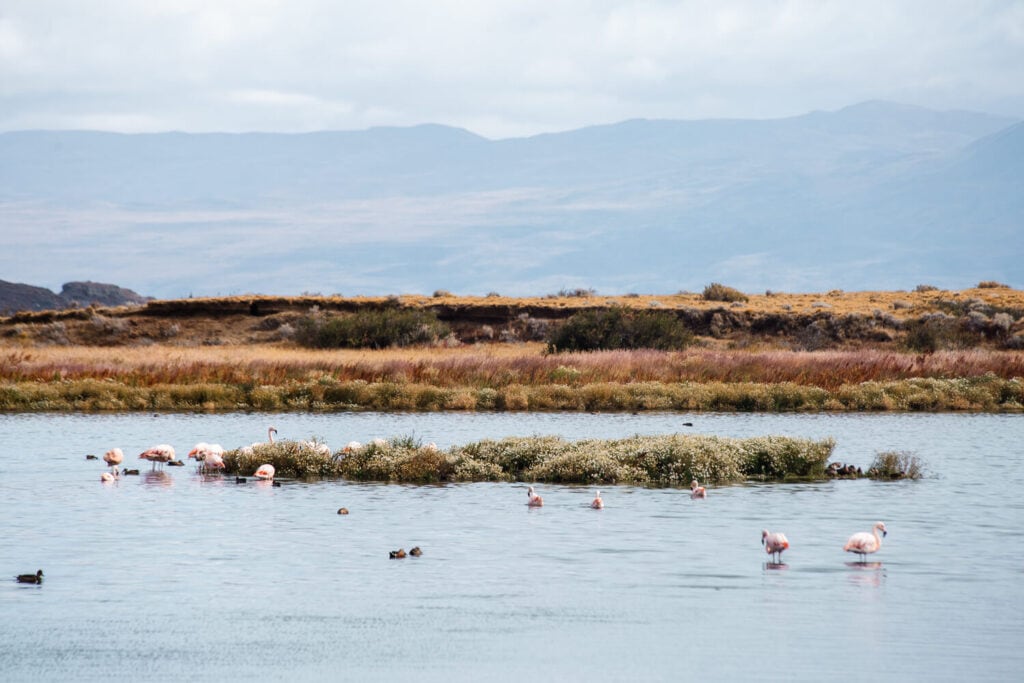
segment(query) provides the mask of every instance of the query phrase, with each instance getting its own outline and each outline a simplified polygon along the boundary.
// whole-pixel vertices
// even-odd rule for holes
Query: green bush
[[[450,334],[450,329],[431,311],[390,307],[380,310],[366,310],[343,316],[325,313],[315,310],[296,321],[294,338],[299,345],[312,348],[381,348],[433,343]]]
[[[661,350],[677,350],[685,348],[693,342],[693,334],[677,316],[669,312],[639,311],[622,307],[612,307],[607,309],[581,311],[571,316],[566,322],[549,332],[547,340],[548,352],[607,350],[647,348]]]
[[[702,296],[706,301],[737,302],[745,302],[749,300],[748,296],[742,292],[734,288],[718,283],[711,283],[704,288]]]

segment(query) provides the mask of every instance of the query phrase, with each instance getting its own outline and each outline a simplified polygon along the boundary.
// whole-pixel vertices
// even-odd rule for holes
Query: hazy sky
[[[942,109],[969,109],[1024,117],[1024,1],[860,0],[855,2],[742,0],[620,2],[575,0],[372,0],[4,0],[0,5],[0,130],[52,128],[126,131],[302,131],[435,122],[464,127],[489,137],[508,137],[634,118],[776,117],[882,99]]]

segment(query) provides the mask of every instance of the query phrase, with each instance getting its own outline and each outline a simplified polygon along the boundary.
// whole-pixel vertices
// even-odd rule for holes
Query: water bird
[[[349,515],[349,511],[346,507],[342,507],[338,509],[337,514],[340,515]]]
[[[280,481],[276,481],[276,480],[272,482],[272,487],[281,487],[282,485]]]
[[[122,471],[122,475],[125,476],[135,475],[139,475],[139,470],[137,469],[132,469],[124,468]]]
[[[236,476],[235,481],[236,484],[245,484],[248,480],[244,477],[242,477]]]
[[[150,460],[153,464],[152,470],[156,468],[157,464],[163,464],[171,461],[175,459],[175,451],[173,447],[167,444],[161,444],[148,449],[139,455],[139,459]]]
[[[252,455],[254,449],[274,444],[273,436],[279,432],[274,426],[269,426],[267,432],[267,442],[255,442],[241,449],[242,454],[247,455]]]
[[[542,497],[536,494],[535,490],[533,486],[529,486],[528,491],[528,501],[527,505],[530,507],[539,507],[543,506],[543,501]]]
[[[170,466],[180,467],[184,466],[184,462],[180,460],[175,459],[167,462],[167,465]]]
[[[263,480],[273,480],[275,473],[275,469],[273,465],[269,464],[262,464],[253,475],[258,479]]]
[[[40,568],[35,574],[21,574],[16,577],[17,582],[31,584],[41,584],[43,581],[43,572]]]
[[[681,424],[683,425],[681,426],[688,427],[692,427],[694,423],[690,422],[685,422]]]
[[[698,482],[695,478],[694,480],[692,480],[690,485],[691,491],[690,495],[691,499],[707,499],[707,493],[705,487],[699,486]]]
[[[226,467],[223,458],[225,450],[220,444],[213,443],[199,442],[189,452],[188,457],[193,458],[197,461],[199,471],[203,472],[211,470],[222,470]]]
[[[347,443],[345,447],[342,449],[344,453],[351,453],[356,451],[362,448],[362,444],[359,442],[354,440]]]
[[[330,456],[331,452],[329,446],[324,443],[320,443],[314,440],[303,440],[298,442],[301,449],[305,450],[309,450],[319,455]]]
[[[409,554],[417,557],[422,555],[422,551],[419,546],[415,546],[410,550]]]
[[[604,505],[599,490],[595,492],[595,497],[589,506],[594,509],[603,509]]]
[[[764,546],[766,553],[774,555],[775,563],[781,563],[781,555],[783,551],[789,548],[789,543],[787,538],[784,533],[778,532],[770,532],[767,530],[762,530],[762,545]]]
[[[100,478],[101,483],[111,483],[117,480],[116,469],[114,473],[109,472],[105,472],[101,473]]]
[[[98,458],[99,457],[93,454],[88,454],[85,456],[87,461],[88,460],[97,460]]]
[[[389,559],[400,559],[406,557],[406,553],[403,548],[398,550],[389,552]]]
[[[118,465],[122,464],[124,458],[122,449],[116,447],[107,451],[103,457],[103,459],[116,475]]]
[[[843,549],[846,551],[858,554],[862,563],[866,560],[866,554],[877,552],[880,548],[882,543],[882,538],[888,534],[884,523],[880,521],[874,524],[871,532],[858,532],[849,537]],[[878,531],[882,531],[882,537],[879,537]]]

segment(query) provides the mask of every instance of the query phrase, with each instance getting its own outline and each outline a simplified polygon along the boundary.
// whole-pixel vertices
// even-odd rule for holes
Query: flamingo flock
[[[857,555],[863,564],[867,556],[878,551],[887,532],[884,522],[876,522],[870,532],[859,532],[851,535],[842,549]],[[199,473],[216,473],[225,469],[224,455],[226,450],[219,444],[200,442],[195,444],[188,454],[189,459],[195,459]],[[771,532],[766,529],[761,534],[761,543],[766,553],[771,556],[775,565],[782,566],[782,553],[790,547],[789,539],[781,532]],[[143,451],[138,458],[152,462],[151,472],[161,468],[168,463],[177,464],[175,448],[168,444],[158,444]],[[115,447],[107,451],[102,458],[111,470],[100,475],[101,482],[110,483],[119,478],[118,466],[124,462],[123,450]],[[279,432],[273,425],[267,429],[267,442],[255,442],[241,449],[242,454],[252,455],[255,449],[274,444],[274,435]],[[331,451],[325,443],[312,440],[298,441],[300,448],[310,450],[318,454],[330,455]],[[276,470],[272,464],[266,463],[256,469],[252,476],[261,481],[274,481]],[[529,485],[527,506],[531,508],[542,508],[545,502],[533,486]],[[690,482],[690,499],[707,499],[707,490],[695,479]],[[588,507],[599,510],[605,508],[601,493],[598,489]],[[350,440],[342,450],[342,454],[348,454],[364,448],[360,442]],[[386,445],[386,440],[374,439],[370,445],[380,447]],[[424,447],[436,451],[437,445],[430,443]],[[347,508],[340,508],[337,514],[348,514]],[[236,476],[236,482],[245,482],[244,478]]]

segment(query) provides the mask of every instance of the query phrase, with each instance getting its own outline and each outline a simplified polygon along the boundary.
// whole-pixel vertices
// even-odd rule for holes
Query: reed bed
[[[594,484],[624,483],[657,486],[686,486],[694,478],[714,485],[749,480],[824,479],[826,464],[834,448],[834,441],[769,436],[740,439],[710,436],[676,434],[664,436],[636,436],[626,439],[569,441],[553,436],[520,437],[481,441],[444,450],[422,445],[409,438],[396,438],[380,444],[368,444],[349,453],[322,455],[295,442],[283,442],[225,453],[226,473],[248,475],[263,463],[272,463],[280,476],[306,478],[336,477],[364,481],[412,482],[519,481]]]
[[[721,351],[705,349],[684,351],[623,350],[547,355],[542,344],[524,344],[378,351],[322,351],[260,346],[173,349],[164,347],[132,348],[68,347],[0,350],[0,382],[51,382],[67,380],[112,380],[139,387],[175,384],[279,385],[310,381],[426,384],[441,388],[498,388],[555,384],[578,386],[597,383],[789,383],[831,390],[864,382],[888,382],[918,378],[935,379],[976,378],[990,374],[1003,379],[1024,378],[1024,352],[974,349],[920,354],[871,350],[849,351]]]
[[[770,412],[813,411],[923,411],[1024,412],[1024,382],[987,375],[972,378],[938,379],[926,378],[842,385],[833,390],[792,383],[654,382],[512,385],[500,387],[449,387],[403,382],[336,381],[329,377],[308,381],[289,381],[278,385],[213,383],[136,385],[111,379],[62,380],[47,382],[0,382],[0,411],[14,412],[75,411],[322,411],[369,410],[392,411],[677,411],[747,411]]]

